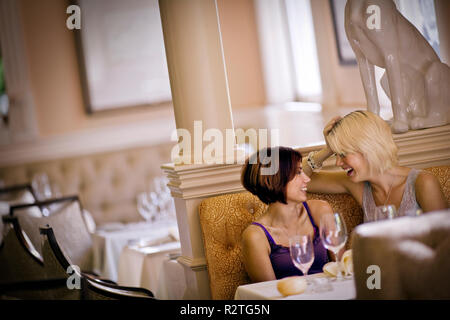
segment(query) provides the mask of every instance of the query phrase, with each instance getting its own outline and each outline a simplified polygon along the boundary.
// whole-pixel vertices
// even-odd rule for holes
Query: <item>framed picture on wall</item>
[[[346,35],[345,30],[345,7],[347,0],[329,0],[330,4],[333,22],[338,53],[340,65],[357,65],[356,57],[351,47]]]
[[[81,28],[77,32],[77,43],[84,98],[89,113],[114,109],[167,103],[171,101],[171,93],[159,9],[158,0],[108,0],[78,0],[74,2],[81,8]]]

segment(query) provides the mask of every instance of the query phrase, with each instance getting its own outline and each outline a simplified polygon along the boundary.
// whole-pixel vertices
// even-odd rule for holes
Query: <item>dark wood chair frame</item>
[[[71,196],[67,196],[58,198],[50,199],[44,201],[40,201],[28,204],[20,204],[11,206],[9,212],[9,216],[13,217],[15,211],[36,206],[40,208],[41,208],[41,214],[42,212],[42,207],[57,203],[66,202],[71,201],[78,202],[81,211],[83,211],[83,207],[78,195],[73,195]],[[103,280],[101,281],[108,282],[113,284],[117,284],[113,281],[108,279],[105,279],[99,278],[99,275],[92,271],[89,271],[85,270],[85,274],[89,274],[93,277],[98,277],[96,278]]]
[[[4,193],[17,192],[15,191],[28,190],[32,194],[35,199],[37,199],[36,195],[31,185],[29,184],[22,184],[18,185],[15,185],[0,189],[0,194]]]
[[[0,284],[0,294],[7,294],[12,291],[23,290],[43,290],[59,288],[66,286],[66,279],[62,278],[58,279],[46,279],[30,281],[24,281],[5,284]],[[44,267],[42,256],[35,250],[29,242],[24,236],[24,233],[19,224],[17,217],[5,215],[1,217],[5,225],[10,225],[12,232],[14,232],[19,242],[23,248],[26,253],[32,258],[33,262],[39,265],[39,266]],[[4,240],[0,244],[0,250],[2,250],[4,246]]]
[[[83,272],[80,272],[79,276],[82,281],[81,295],[83,300],[85,296],[85,290],[88,288],[93,291],[111,298],[124,300],[125,299],[154,299],[153,293],[145,288],[121,286],[95,278],[88,274]],[[56,258],[65,271],[70,265],[69,261],[68,261],[57,242],[52,228],[47,225],[46,227],[40,228],[40,233],[47,238],[51,248]],[[146,296],[129,296],[116,293],[111,290],[120,290],[138,293]],[[98,284],[107,288],[104,290],[100,289],[94,284]],[[107,290],[109,287],[111,291]],[[78,272],[75,269],[74,272]]]

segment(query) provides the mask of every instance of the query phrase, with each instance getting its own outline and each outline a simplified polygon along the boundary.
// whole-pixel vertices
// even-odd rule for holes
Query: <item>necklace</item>
[[[394,175],[394,178],[391,183],[390,186],[387,196],[383,205],[383,206],[387,206],[386,205],[389,199],[390,195],[393,185],[394,181],[395,181],[396,175]]]

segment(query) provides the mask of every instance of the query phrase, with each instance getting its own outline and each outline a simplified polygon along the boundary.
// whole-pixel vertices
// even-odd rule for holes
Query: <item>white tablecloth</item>
[[[157,292],[162,298],[160,299],[179,300],[184,299],[186,288],[186,282],[184,273],[184,269],[180,263],[173,259],[168,259],[163,262],[162,271],[162,275],[160,276],[160,280],[158,284],[158,288]]]
[[[117,281],[118,277],[118,270],[119,258],[123,248],[131,241],[142,239],[149,241],[155,241],[172,236],[176,238],[178,234],[177,222],[174,220],[169,221],[159,221],[151,223],[144,222],[125,225],[113,227],[98,230],[92,235],[93,245],[93,271],[99,274],[104,278]]]
[[[278,280],[269,281],[239,286],[236,291],[235,296],[235,300],[348,300],[356,298],[356,290],[353,278],[339,281],[329,281],[332,279],[327,277],[322,273],[310,275],[306,278],[317,278],[328,279],[328,280],[332,287],[332,291],[320,292],[305,292],[301,294],[284,297],[282,295],[277,288],[277,284]]]
[[[184,272],[182,266],[174,260],[170,260],[170,254],[180,254],[180,242],[169,242],[157,246],[141,247],[135,245],[127,246],[124,248],[120,256],[118,278],[118,284],[124,286],[142,287],[152,291],[156,298],[161,299],[182,299],[185,288],[185,283]]]

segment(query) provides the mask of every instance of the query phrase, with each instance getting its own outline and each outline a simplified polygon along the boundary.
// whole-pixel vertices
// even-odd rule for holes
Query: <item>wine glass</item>
[[[378,221],[388,219],[393,219],[397,217],[396,207],[393,205],[385,205],[381,206],[377,206],[375,210],[375,221]]]
[[[323,246],[327,249],[331,251],[335,254],[338,268],[337,278],[340,279],[342,278],[341,272],[341,268],[339,256],[339,252],[344,246],[348,238],[346,226],[341,214],[337,212],[334,213],[324,214],[321,219],[320,224],[320,234]]]
[[[48,199],[52,197],[52,192],[51,187],[48,176],[46,173],[38,173],[33,176],[32,181],[32,186],[33,190],[35,193],[38,201],[43,201]]]
[[[302,271],[303,275],[306,276],[310,268],[313,263],[315,257],[314,254],[314,248],[312,239],[310,235],[296,235],[289,238],[290,257],[295,267]],[[309,282],[308,280],[308,284],[312,284]]]
[[[44,201],[49,199],[53,197],[52,187],[51,186],[50,181],[46,173],[42,172],[43,173],[37,173],[33,176],[31,184],[33,191],[35,194],[38,201]],[[50,216],[51,206],[42,206],[41,209],[43,216]]]
[[[155,218],[156,207],[155,206],[150,200],[148,194],[145,192],[143,192],[137,195],[137,207],[138,211],[143,218],[147,221],[153,221]]]
[[[420,209],[411,209],[406,211],[404,215],[404,216],[415,217],[419,216],[424,213],[423,212],[422,209],[418,208]]]

